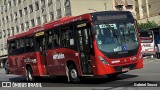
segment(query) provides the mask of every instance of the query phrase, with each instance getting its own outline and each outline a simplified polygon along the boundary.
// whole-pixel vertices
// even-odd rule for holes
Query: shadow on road
[[[24,77],[18,76],[20,77],[13,77],[9,78],[9,81],[14,82],[25,82],[26,81]]]
[[[117,81],[120,81],[118,80],[122,81],[126,79],[133,78],[137,77],[137,75],[125,74],[121,74],[123,75],[120,75],[116,78],[109,78],[106,76],[91,77],[85,77],[81,78],[81,82],[77,84],[88,84],[93,85],[98,84],[96,85],[110,83]],[[56,84],[60,83],[64,84],[68,83],[67,80],[67,79],[68,78],[64,77],[60,76],[62,77],[50,78],[45,78],[37,79],[39,80],[35,82],[47,83],[51,83],[55,84],[58,83]],[[24,77],[16,77],[12,78],[10,78],[8,79],[12,82],[26,82]]]
[[[131,78],[134,78],[138,76],[136,75],[127,74],[123,74],[115,78],[108,78],[107,76],[95,77],[83,78],[81,82],[85,84],[103,84],[112,82],[116,81],[123,80]]]

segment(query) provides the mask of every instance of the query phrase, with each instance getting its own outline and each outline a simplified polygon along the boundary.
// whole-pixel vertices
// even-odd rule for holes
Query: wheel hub
[[[71,77],[73,78],[77,78],[77,71],[74,69],[72,69],[71,72]]]
[[[32,76],[30,72],[29,71],[29,76],[28,74],[29,80],[32,80]]]

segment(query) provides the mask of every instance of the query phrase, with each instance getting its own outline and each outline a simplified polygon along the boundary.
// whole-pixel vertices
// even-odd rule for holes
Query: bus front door
[[[92,73],[91,61],[90,54],[90,49],[91,49],[89,34],[90,36],[89,32],[90,34],[90,29],[84,28],[80,29],[79,29],[77,33],[78,33],[77,37],[78,35],[78,41],[77,39],[78,43],[78,48],[80,55],[81,68],[82,70],[83,75],[91,75]]]

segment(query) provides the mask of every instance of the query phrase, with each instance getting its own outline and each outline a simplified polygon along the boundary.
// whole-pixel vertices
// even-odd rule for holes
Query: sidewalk
[[[3,69],[5,68],[0,68],[0,73]]]
[[[148,57],[142,57],[144,58],[144,62],[160,62],[160,59]]]

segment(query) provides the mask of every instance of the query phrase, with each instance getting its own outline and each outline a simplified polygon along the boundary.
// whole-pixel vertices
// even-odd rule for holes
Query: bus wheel
[[[35,80],[35,79],[33,75],[33,72],[31,67],[28,67],[26,70],[26,80],[30,82],[36,81]]]
[[[78,77],[78,73],[76,67],[72,65],[71,65],[68,67],[69,71],[68,69],[69,81],[72,83],[76,83],[80,82],[80,78]]]

